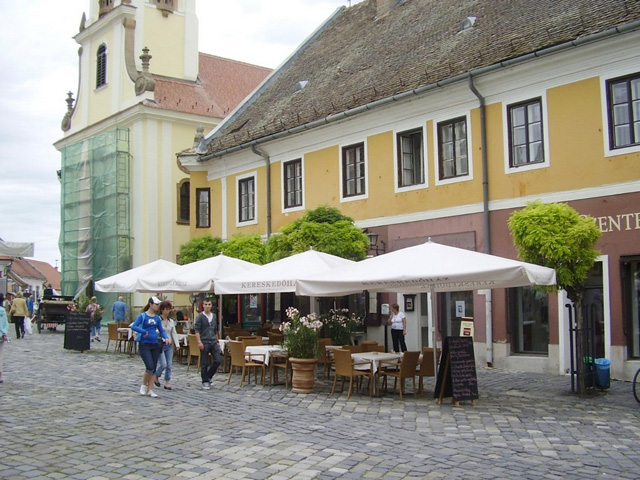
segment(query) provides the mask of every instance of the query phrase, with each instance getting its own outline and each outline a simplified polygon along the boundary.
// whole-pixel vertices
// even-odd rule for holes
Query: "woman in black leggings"
[[[399,304],[391,304],[391,313],[388,322],[391,326],[391,332],[393,344],[393,348],[396,353],[401,351],[403,352],[407,351],[405,340],[405,337],[407,329],[407,322],[404,313],[399,311]]]

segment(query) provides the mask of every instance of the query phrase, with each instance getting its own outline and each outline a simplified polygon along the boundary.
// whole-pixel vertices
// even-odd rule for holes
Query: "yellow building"
[[[62,122],[63,138],[54,144],[62,156],[60,175],[62,185],[60,249],[62,253],[63,294],[73,295],[84,290],[91,282],[160,258],[176,262],[178,247],[189,239],[190,189],[188,173],[176,162],[175,153],[198,143],[202,134],[215,126],[270,73],[268,69],[198,52],[198,20],[195,13],[195,0],[156,1],[142,0],[91,0],[88,16],[83,13],[79,31],[74,38],[78,44],[79,76],[76,97],[69,93],[67,112]],[[99,302],[109,305],[114,299],[102,294]],[[146,303],[142,294],[133,300],[136,305]]]
[[[465,0],[450,2],[370,0],[336,11],[244,105],[239,113],[226,119],[193,151],[179,157],[204,201],[197,208],[211,208],[210,223],[192,222],[192,236],[206,232],[226,238],[236,233],[270,235],[308,210],[325,203],[337,207],[370,233],[379,234],[375,254],[421,243],[429,237],[438,242],[516,259],[516,254],[506,223],[510,213],[531,201],[566,202],[583,214],[594,217],[603,234],[598,247],[603,253],[589,277],[586,296],[588,323],[594,326],[593,356],[612,359],[612,377],[629,379],[640,364],[640,54],[640,3],[601,0],[480,2]],[[570,369],[569,312],[564,294],[546,296],[527,288],[438,294],[436,312],[428,312],[426,294],[410,300],[408,349],[429,346],[432,327],[440,337],[459,334],[461,317],[474,317],[476,361],[505,368],[563,374]],[[380,305],[395,301],[404,306],[404,296],[381,296],[368,320],[367,335],[380,339]]]

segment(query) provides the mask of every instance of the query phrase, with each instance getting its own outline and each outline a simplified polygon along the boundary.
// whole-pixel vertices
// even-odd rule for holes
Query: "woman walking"
[[[139,315],[131,326],[132,330],[139,333],[138,338],[140,355],[143,360],[145,366],[145,370],[140,388],[139,393],[154,398],[159,397],[153,390],[156,367],[160,353],[160,341],[169,345],[171,341],[163,328],[161,317],[157,315],[161,302],[157,297],[153,296],[149,300],[142,313]]]
[[[27,305],[22,292],[18,292],[11,306],[10,315],[15,326],[16,336],[17,339],[24,338],[25,334],[25,327],[24,325],[25,319],[28,315]]]
[[[90,301],[86,308],[86,312],[90,312],[91,326],[91,342],[95,341],[99,342],[101,341],[99,337],[100,331],[101,326],[102,314],[104,310],[97,302],[97,297],[93,296]]]
[[[4,347],[5,343],[9,341],[8,336],[8,321],[6,311],[4,307],[4,296],[0,292],[0,383],[3,383],[3,363]]]
[[[167,301],[163,301],[159,306],[159,311],[162,322],[162,327],[169,337],[171,342],[162,344],[157,368],[155,373],[156,377],[154,382],[156,387],[160,387],[160,380],[164,371],[165,376],[164,381],[164,389],[169,390],[173,390],[170,384],[172,369],[172,362],[174,346],[179,347],[175,321],[168,317],[173,309],[171,302]]]

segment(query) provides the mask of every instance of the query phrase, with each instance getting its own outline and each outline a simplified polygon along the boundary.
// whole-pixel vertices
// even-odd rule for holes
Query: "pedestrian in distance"
[[[16,336],[17,339],[24,338],[25,334],[25,329],[24,325],[25,317],[27,317],[28,313],[27,305],[22,293],[23,292],[18,292],[15,298],[12,303],[10,311],[10,315],[15,326]]]
[[[8,320],[6,311],[4,308],[4,295],[0,293],[0,383],[3,383],[3,366],[4,348],[5,344],[9,342],[8,333]]]
[[[102,315],[104,310],[97,301],[97,297],[93,296],[90,301],[86,308],[86,312],[90,312],[91,336],[91,342],[95,341],[99,342],[101,341],[99,336],[101,327]]]
[[[26,301],[28,313],[28,317],[25,317],[24,324],[25,332],[31,335],[32,333],[32,328],[31,326],[33,321],[34,313],[34,309],[35,303],[33,298],[33,294],[30,292],[26,292]]]
[[[122,296],[119,296],[117,301],[113,303],[112,310],[112,318],[118,325],[118,327],[124,322],[128,320],[129,314],[129,309]]]
[[[173,309],[171,302],[167,301],[163,301],[159,307],[159,313],[162,320],[162,325],[164,330],[167,334],[171,341],[168,343],[161,343],[160,348],[160,353],[155,374],[156,377],[154,382],[156,387],[161,387],[160,380],[164,372],[164,389],[168,390],[172,390],[170,383],[172,371],[172,362],[174,346],[179,347],[179,343],[177,334],[175,321],[169,317]]]
[[[145,366],[145,370],[139,391],[140,395],[146,395],[153,398],[159,397],[153,390],[156,369],[158,360],[160,353],[160,342],[167,344],[172,343],[162,325],[162,320],[158,313],[161,302],[157,297],[152,296],[144,307],[143,312],[139,315],[131,326],[132,330],[139,334],[136,339],[139,343],[139,352]]]
[[[198,346],[201,351],[201,372],[202,388],[206,390],[210,389],[212,379],[222,362],[221,351],[218,341],[219,337],[217,318],[216,314],[211,311],[212,307],[212,299],[206,298],[203,302],[203,312],[199,313],[195,320],[194,327],[197,342]],[[209,365],[209,353],[212,357],[212,363]]]
[[[387,323],[391,325],[391,331],[393,346],[393,350],[397,353],[407,351],[405,340],[407,329],[407,322],[405,314],[401,312],[397,303],[391,304],[391,312]]]

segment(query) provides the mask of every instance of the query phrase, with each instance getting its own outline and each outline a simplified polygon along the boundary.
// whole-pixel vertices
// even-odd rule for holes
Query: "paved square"
[[[610,390],[583,397],[570,395],[570,378],[478,368],[479,397],[474,408],[467,402],[456,408],[448,402],[440,406],[432,399],[434,380],[427,380],[425,396],[415,399],[409,392],[402,401],[395,394],[373,399],[356,392],[347,403],[346,393],[329,396],[331,383],[318,381],[314,394],[297,395],[280,386],[245,385],[239,389],[239,374],[227,385],[227,374],[217,374],[209,391],[202,390],[199,373],[174,362],[173,391],[159,389],[157,399],[140,396],[138,391],[143,369],[141,358],[120,353],[105,353],[106,337],[88,353],[63,350],[64,333],[43,331],[5,345],[5,382],[0,385],[0,479],[214,479],[362,479],[392,478],[489,479],[640,478],[640,407],[633,398],[630,383],[613,381]]]

